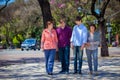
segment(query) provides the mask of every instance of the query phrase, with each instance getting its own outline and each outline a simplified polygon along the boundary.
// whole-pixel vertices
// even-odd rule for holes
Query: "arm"
[[[83,36],[83,44],[87,43],[87,38],[88,34],[87,36],[88,33],[87,29],[84,29]]]
[[[74,32],[75,32],[73,27],[73,32],[71,32],[71,40],[70,38],[71,46],[72,50],[74,47],[73,46],[74,36]]]
[[[73,43],[74,39],[75,34],[74,36],[75,32],[75,28],[74,26],[73,31],[71,31],[71,35],[70,42]]]
[[[72,34],[72,29],[70,27],[69,34],[69,40],[71,38]]]
[[[55,41],[57,45],[58,43],[58,39],[56,31],[55,33]]]
[[[56,51],[58,51],[58,39],[56,31],[55,32],[55,41],[56,47]]]
[[[44,31],[42,32],[41,43],[41,49],[44,49],[44,45],[45,37]]]
[[[87,28],[85,28],[83,34],[83,46],[82,44],[81,49],[82,51],[85,46],[87,42],[87,40],[88,34],[87,36],[88,33]]]

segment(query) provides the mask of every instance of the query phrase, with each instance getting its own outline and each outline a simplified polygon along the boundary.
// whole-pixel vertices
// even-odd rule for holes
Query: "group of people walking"
[[[69,74],[70,56],[70,46],[73,50],[74,58],[74,73],[72,74],[82,74],[82,70],[81,72],[82,67],[83,49],[86,48],[87,59],[88,61],[89,70],[89,74],[97,73],[98,63],[98,46],[100,42],[100,35],[98,31],[96,31],[96,26],[93,24],[89,26],[89,32],[88,30],[84,24],[82,22],[82,17],[78,16],[77,16],[75,20],[76,25],[73,27],[73,31],[70,26],[66,25],[66,21],[65,18],[61,18],[59,22],[61,23],[57,29],[53,29],[53,22],[51,21],[47,21],[46,25],[46,29],[43,30],[41,40],[41,49],[45,50],[44,51],[45,56],[46,72],[49,74],[47,75],[52,75],[53,73],[54,60],[56,52],[57,50],[59,54],[59,58],[61,63],[61,71],[58,73],[63,74]],[[94,68],[92,68],[92,61],[93,59]],[[77,62],[78,61],[80,62]]]

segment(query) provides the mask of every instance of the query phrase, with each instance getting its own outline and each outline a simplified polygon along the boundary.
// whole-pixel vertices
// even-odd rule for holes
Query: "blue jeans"
[[[59,56],[61,63],[62,71],[65,72],[69,72],[69,65],[70,53],[70,46],[66,46],[66,47],[59,48]]]
[[[53,71],[54,61],[56,50],[57,49],[51,49],[47,50],[44,50],[45,55],[45,59],[46,63],[45,61],[46,67],[46,72],[48,73],[52,73]]]
[[[73,55],[74,53],[74,72],[75,72],[79,71],[77,72],[81,73],[82,63],[83,53],[83,49],[82,51],[80,46],[74,46]],[[77,71],[77,68],[77,60],[79,60],[79,67]]]
[[[93,70],[92,65],[92,56],[93,58],[94,70],[95,71],[97,71],[98,65],[98,49],[94,50],[90,50],[86,49],[87,58],[88,62],[89,69],[92,73]]]

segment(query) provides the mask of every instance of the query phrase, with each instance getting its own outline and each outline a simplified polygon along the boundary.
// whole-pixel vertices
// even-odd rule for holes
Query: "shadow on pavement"
[[[108,71],[110,72],[104,71],[103,71],[99,73],[97,77],[100,79],[104,78],[102,77],[107,77],[108,79],[111,78],[115,78],[113,79],[117,78],[115,79],[118,80],[118,77],[120,80],[120,74],[118,73],[112,72]]]
[[[44,62],[45,61],[44,58],[20,58],[22,59],[14,60],[0,60],[0,67],[5,66],[13,65],[18,64],[22,64],[31,63],[35,63]]]

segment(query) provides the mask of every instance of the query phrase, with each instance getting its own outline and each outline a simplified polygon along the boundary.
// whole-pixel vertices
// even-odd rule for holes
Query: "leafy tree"
[[[74,24],[74,20],[75,16],[85,14],[85,16],[83,19],[83,23],[85,23],[87,25],[95,20],[95,15],[89,15],[87,14],[91,14],[91,7],[92,1],[90,0],[14,0],[16,1],[12,4],[6,5],[9,6],[5,8],[0,11],[0,33],[1,39],[3,42],[7,42],[7,44],[13,40],[13,38],[17,37],[16,38],[19,42],[20,43],[26,38],[34,37],[38,39],[40,39],[40,34],[41,36],[42,29],[46,27],[45,25],[46,21],[51,19],[55,20],[55,22],[58,26],[59,22],[60,17],[64,15],[67,19],[67,23],[71,26],[75,25]],[[105,35],[106,35],[107,31],[106,30],[107,29],[105,25],[106,24],[108,15],[111,15],[118,11],[120,6],[119,5],[120,3],[114,0],[111,0],[107,6],[105,10],[105,13],[103,19],[101,18],[97,18],[99,22],[99,25],[101,20],[105,21],[104,23],[104,27],[102,27],[103,28],[105,29],[104,33],[101,33]],[[112,33],[113,35],[117,33],[115,32],[119,33],[119,26],[120,19],[119,21],[120,16],[119,15],[113,16],[115,17],[110,18],[112,29]],[[96,1],[94,5],[95,9],[96,10],[96,6],[97,6],[97,8],[101,9],[101,11],[103,10],[102,8],[106,2],[108,0],[102,0],[102,3],[98,6],[96,5],[100,4],[97,2],[100,0],[93,0]],[[80,13],[78,10],[78,7],[80,7],[80,6],[83,8]],[[18,35],[21,35],[23,38],[23,40],[20,39]],[[98,14],[96,15],[100,16],[103,14]],[[105,56],[107,52],[106,50],[105,54]],[[104,54],[102,51],[102,55]],[[2,5],[0,8],[3,7]],[[100,30],[101,28],[101,27],[99,27]],[[41,7],[41,11],[40,9]],[[96,12],[95,10],[95,14]],[[43,22],[44,20],[44,24]],[[9,32],[6,32],[7,31]],[[5,34],[6,33],[8,34]],[[107,48],[106,49],[107,51]]]
[[[3,12],[0,12],[0,30],[1,30],[0,34],[2,41],[3,41],[7,44],[10,45],[9,42],[12,42],[15,37],[19,43],[20,45],[22,41],[26,38],[29,38],[34,36],[30,35],[35,33],[36,37],[35,35],[35,39],[37,36],[37,40],[39,35],[40,36],[42,28],[42,21],[41,17],[42,19],[41,12],[39,10],[40,8],[38,3],[37,0],[36,1],[30,0],[28,2],[24,2],[24,0],[16,0],[14,3],[9,5],[10,6],[5,8],[1,11]],[[40,34],[37,34],[36,36],[36,34],[33,30],[33,28],[37,28]],[[17,35],[22,35],[23,37],[23,39],[22,39]],[[8,31],[4,33],[3,33],[4,31]],[[9,24],[9,26],[7,25],[5,24]]]

